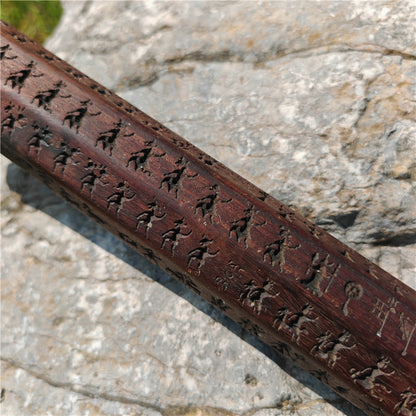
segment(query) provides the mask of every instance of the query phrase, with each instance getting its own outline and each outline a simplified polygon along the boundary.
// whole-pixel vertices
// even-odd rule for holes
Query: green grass
[[[40,43],[44,42],[46,38],[50,35],[58,23],[62,14],[63,9],[59,1],[19,1],[21,0],[10,1],[2,0],[0,13],[1,19],[5,21],[34,40]]]

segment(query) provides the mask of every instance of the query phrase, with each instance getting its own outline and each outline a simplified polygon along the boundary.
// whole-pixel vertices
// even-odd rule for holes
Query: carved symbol
[[[146,238],[148,238],[148,231],[152,226],[154,221],[163,219],[166,215],[166,213],[163,213],[158,205],[156,200],[147,204],[149,209],[139,214],[136,218],[137,222],[136,223],[136,230],[139,230],[140,225],[144,225]],[[159,215],[156,214],[159,213]]]
[[[219,298],[216,298],[212,296],[211,299],[210,303],[215,307],[222,311],[225,311],[231,307],[227,306],[223,299]]]
[[[402,356],[406,356],[407,354],[407,350],[411,340],[415,332],[416,326],[416,322],[413,321],[407,317],[406,318],[402,312],[400,315],[400,328],[402,335],[402,340],[406,341],[406,344],[404,349],[401,354]]]
[[[11,74],[6,80],[5,84],[3,85],[7,85],[10,81],[12,89],[16,88],[17,87],[19,93],[20,93],[23,86],[28,77],[31,75],[34,77],[40,77],[44,75],[42,74],[33,74],[32,71],[34,66],[34,62],[32,60],[30,63],[26,65],[25,69],[20,70],[12,73]]]
[[[38,107],[41,107],[50,112],[51,112],[49,105],[53,99],[59,96],[62,98],[68,98],[72,96],[70,95],[65,95],[59,94],[61,88],[66,86],[62,81],[58,81],[60,82],[55,83],[53,88],[47,90],[41,91],[33,98],[31,102],[34,103],[37,99],[38,103]]]
[[[88,107],[91,103],[90,98],[84,101],[80,101],[81,106],[74,110],[67,112],[67,113],[63,120],[63,126],[67,120],[70,128],[75,127],[78,134],[78,132],[82,121],[86,115],[94,116],[98,116],[102,112],[100,111],[96,113],[92,113],[88,111]]]
[[[399,415],[410,416],[416,416],[416,393],[412,392],[410,388],[409,386],[407,390],[399,395],[403,399],[397,403],[394,407],[394,409],[397,409],[397,414]]]
[[[118,184],[116,188],[116,192],[115,192],[107,198],[107,210],[114,206],[117,214],[118,214],[123,205],[126,200],[130,200],[134,198],[136,194],[132,191],[131,191],[127,181],[123,181]]]
[[[164,174],[164,178],[162,179],[160,189],[163,189],[165,184],[167,188],[168,192],[173,191],[175,192],[175,197],[178,198],[178,192],[181,187],[182,182],[184,178],[184,173],[187,168],[189,162],[185,161],[183,157],[182,157],[176,161],[177,168],[171,172]],[[200,174],[197,173],[193,175],[185,175],[189,178],[194,178]]]
[[[119,232],[119,237],[128,244],[136,248],[138,248],[138,247],[137,243],[133,240],[127,235],[121,232]]]
[[[175,271],[169,268],[166,268],[166,271],[174,276],[179,280],[186,286],[195,291],[199,296],[200,292],[198,288],[195,284],[189,277],[182,273],[178,272]]]
[[[273,288],[273,283],[268,280],[264,281],[261,287],[255,284],[253,279],[248,282],[244,284],[244,289],[240,295],[240,301],[244,304],[245,302],[257,312],[259,315],[263,307],[263,302],[265,298],[278,296],[280,294],[277,292],[272,295],[269,291]]]
[[[107,183],[103,181],[103,179],[107,173],[104,165],[93,162],[92,159],[88,158],[88,162],[85,167],[87,174],[81,178],[81,192],[85,188],[89,192],[90,196],[95,187],[97,180],[100,180],[103,184]]]
[[[260,223],[254,223],[253,218],[254,214],[258,212],[254,210],[254,207],[250,207],[249,209],[244,210],[245,216],[237,220],[232,222],[229,232],[229,237],[232,237],[234,235],[238,242],[243,241],[246,249],[248,246],[248,241],[251,237],[250,233],[253,226],[262,226],[267,223],[264,221]]]
[[[265,262],[268,256],[272,266],[274,266],[277,262],[279,265],[279,269],[282,274],[283,270],[283,267],[286,261],[285,256],[287,249],[296,249],[300,247],[300,244],[291,243],[291,236],[288,229],[282,226],[278,239],[272,243],[266,246],[263,255],[263,261]]]
[[[192,232],[192,230],[186,233],[183,232],[187,227],[186,223],[184,222],[184,218],[174,221],[175,226],[162,234],[163,239],[162,243],[161,248],[165,248],[166,244],[170,243],[170,250],[173,256],[174,255],[174,251],[179,242],[179,239],[189,237]]]
[[[351,369],[350,371],[351,377],[355,383],[361,385],[365,389],[370,391],[370,395],[381,401],[384,400],[380,396],[380,390],[385,393],[392,393],[387,387],[380,383],[376,382],[376,378],[382,376],[390,376],[394,374],[395,370],[388,372],[384,371],[390,363],[390,360],[385,357],[380,358],[375,365],[362,370]]]
[[[357,300],[361,298],[363,294],[363,289],[361,285],[355,282],[351,281],[345,285],[344,290],[347,297],[347,299],[344,303],[342,309],[343,314],[348,317],[348,306],[349,302],[353,299]]]
[[[61,146],[62,150],[61,153],[54,157],[54,166],[53,171],[55,171],[59,165],[63,168],[61,173],[63,174],[68,164],[68,162],[70,162],[74,164],[79,164],[79,161],[74,161],[73,156],[81,153],[79,147],[77,148],[72,148],[66,144],[65,143]]]
[[[130,137],[134,135],[134,133],[126,134],[121,135],[120,133],[123,127],[123,122],[121,119],[116,123],[113,122],[114,128],[108,130],[100,133],[99,137],[97,138],[95,146],[98,146],[101,142],[102,148],[104,151],[108,149],[109,155],[111,156],[116,141],[120,136],[125,137]]]
[[[162,259],[155,255],[154,251],[149,248],[142,248],[143,252],[144,253],[140,253],[149,260],[155,263],[157,263],[158,259],[159,261]]]
[[[149,160],[151,156],[160,157],[164,156],[167,152],[163,152],[159,154],[154,153],[152,147],[153,141],[145,141],[145,147],[138,151],[131,154],[126,166],[128,169],[132,164],[135,171],[139,169],[144,173],[150,176],[151,172],[147,170],[147,165]]]
[[[314,294],[320,297],[327,292],[338,272],[340,265],[335,266],[335,264],[329,262],[329,253],[322,259],[319,252],[313,254],[311,264],[308,268],[306,274],[307,278],[301,281],[302,285],[303,285]],[[321,287],[324,281],[329,281],[326,286],[324,293]],[[332,271],[329,269],[332,268]]]
[[[7,59],[15,59],[18,57],[16,56],[6,56],[6,52],[10,50],[11,50],[11,48],[9,44],[7,44],[5,45],[0,47],[0,60]]]
[[[220,250],[210,253],[209,250],[209,246],[212,244],[213,240],[208,239],[204,234],[203,237],[200,241],[200,246],[192,250],[188,253],[188,258],[189,256],[187,267],[190,268],[194,263],[196,266],[196,268],[199,272],[201,268],[204,265],[207,258],[216,256]]]
[[[387,320],[390,313],[396,313],[395,306],[397,305],[398,301],[393,298],[389,298],[386,303],[377,298],[376,303],[371,311],[381,323],[381,326],[377,333],[377,336],[380,337],[382,336],[382,332]]]
[[[237,323],[243,327],[246,330],[252,333],[257,336],[261,336],[265,331],[258,325],[252,322],[248,319],[246,318],[244,318],[237,322]]]
[[[5,129],[13,130],[16,128],[20,128],[26,126],[26,117],[22,114],[25,108],[20,106],[16,107],[14,104],[10,103],[5,107],[4,112],[6,116],[1,123],[1,132],[3,133]]]
[[[308,331],[304,327],[305,324],[309,322],[313,322],[319,319],[319,317],[312,318],[311,315],[313,308],[310,304],[307,304],[303,307],[301,312],[294,313],[287,308],[283,308],[279,310],[277,316],[273,323],[273,327],[279,323],[278,330],[285,329],[292,333],[292,342],[294,339],[298,345],[300,338],[303,333],[308,335]]]
[[[51,131],[49,130],[48,126],[39,126],[36,121],[32,125],[35,131],[33,135],[29,138],[28,142],[28,151],[30,152],[31,149],[34,149],[36,154],[38,155],[42,145],[49,147],[50,145],[49,140],[51,139],[52,135]]]
[[[197,200],[197,202],[195,210],[195,214],[201,213],[202,217],[204,218],[208,216],[211,223],[215,214],[215,207],[218,202],[224,203],[228,203],[232,201],[232,198],[225,200],[219,200],[219,185],[215,184],[209,187],[209,189],[214,192],[206,196]]]
[[[91,210],[89,206],[85,203],[83,203],[81,208],[86,212],[86,214],[97,222],[101,224],[105,224],[107,223],[103,220]],[[123,233],[118,233],[121,234]]]
[[[347,345],[350,340],[352,334],[345,330],[336,337],[329,331],[321,335],[317,338],[318,343],[311,349],[311,353],[315,353],[321,358],[327,361],[330,367],[334,367],[339,357],[339,353],[344,350],[349,350],[357,346],[355,343],[351,345]]]
[[[217,162],[217,161],[210,156],[203,153],[200,153],[199,157],[197,158],[207,165],[212,166],[218,163]]]

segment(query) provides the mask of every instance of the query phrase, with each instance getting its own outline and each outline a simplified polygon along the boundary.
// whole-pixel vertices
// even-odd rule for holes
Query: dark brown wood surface
[[[270,345],[296,362],[368,414],[416,415],[416,295],[414,291],[390,275],[189,143],[4,23],[1,23],[1,117],[2,153],[14,162],[28,170],[78,208]]]

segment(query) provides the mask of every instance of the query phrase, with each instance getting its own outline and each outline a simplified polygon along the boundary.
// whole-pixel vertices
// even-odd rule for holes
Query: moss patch
[[[63,11],[60,1],[9,1],[3,0],[1,3],[1,19],[12,25],[17,29],[39,43],[43,43],[52,32],[58,23]]]

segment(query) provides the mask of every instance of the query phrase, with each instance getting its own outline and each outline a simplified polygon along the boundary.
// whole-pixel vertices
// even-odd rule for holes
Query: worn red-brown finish
[[[1,65],[1,115],[2,153],[19,165],[28,170],[73,204],[260,338],[313,374],[340,394],[370,415],[416,415],[416,295],[414,291],[331,236],[169,130],[6,24],[2,22]]]

